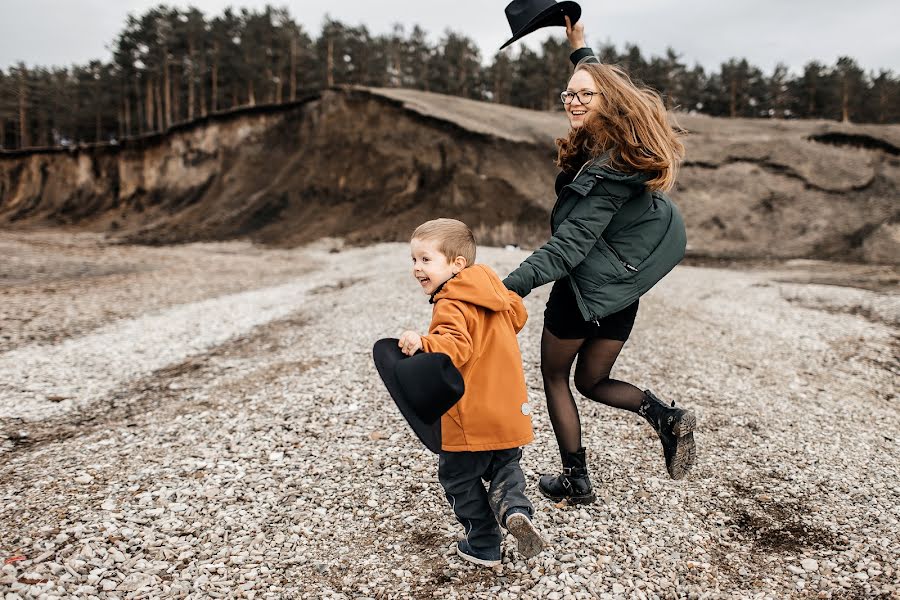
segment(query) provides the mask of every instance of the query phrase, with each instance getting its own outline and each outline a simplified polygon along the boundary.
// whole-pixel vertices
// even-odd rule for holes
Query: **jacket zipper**
[[[595,160],[591,159],[584,163],[570,183],[563,187],[562,189],[564,189],[570,186],[580,175],[585,168]],[[556,213],[556,211],[559,205],[559,199],[563,191],[561,190],[559,195],[557,196],[557,200],[551,212],[551,227]],[[598,179],[602,179],[602,177],[598,175]]]
[[[576,174],[572,181],[574,182],[585,168],[586,166],[592,162],[593,162],[593,158],[584,163],[577,173]]]

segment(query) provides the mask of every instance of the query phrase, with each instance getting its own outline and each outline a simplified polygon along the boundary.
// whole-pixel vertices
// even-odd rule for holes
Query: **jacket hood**
[[[654,173],[642,172],[644,171],[630,173],[617,170],[610,165],[607,160],[602,157],[596,161],[584,170],[593,175],[599,175],[606,179],[626,184],[641,185],[653,178]]]
[[[508,291],[494,271],[488,266],[481,264],[476,264],[465,269],[445,283],[432,297],[432,301],[443,299],[459,300],[483,307],[494,312],[506,311],[512,308],[509,298]]]
[[[587,174],[593,177],[599,176],[605,179],[629,185],[642,185],[653,178],[654,174],[645,172],[625,172],[617,170],[610,165],[610,156],[607,152],[590,161],[581,171],[581,174]]]

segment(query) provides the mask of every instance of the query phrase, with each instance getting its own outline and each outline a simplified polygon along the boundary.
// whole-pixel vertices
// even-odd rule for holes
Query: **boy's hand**
[[[571,47],[573,51],[586,47],[583,21],[579,20],[573,27],[570,18],[567,14],[565,17],[566,27],[566,34]]]
[[[421,337],[418,333],[409,330],[404,332],[399,339],[398,345],[401,349],[402,352],[408,356],[411,356],[423,348]]]

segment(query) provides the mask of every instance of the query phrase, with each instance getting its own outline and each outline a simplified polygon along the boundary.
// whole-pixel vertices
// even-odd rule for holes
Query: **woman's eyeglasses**
[[[560,98],[563,104],[567,105],[572,103],[573,100],[576,96],[581,104],[586,105],[590,103],[596,92],[588,90],[582,90],[577,92],[567,91],[560,92]]]

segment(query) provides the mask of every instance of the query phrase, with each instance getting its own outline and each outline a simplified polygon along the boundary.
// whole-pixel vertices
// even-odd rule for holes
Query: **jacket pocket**
[[[596,245],[601,254],[609,266],[605,277],[601,277],[597,283],[601,284],[617,278],[630,275],[638,270],[622,259],[616,251],[601,237]]]
[[[445,413],[457,426],[461,430],[463,430],[462,420],[458,401],[458,403],[453,406]]]
[[[616,260],[630,273],[634,273],[638,272],[639,268],[638,267],[622,258],[622,257],[611,245],[607,243],[607,247],[611,253],[615,256]]]
[[[575,283],[585,297],[586,302],[590,304],[595,301],[597,294],[603,295],[610,284],[616,282],[631,279],[637,274],[627,269],[607,243],[601,239],[597,244],[594,251],[590,254],[591,259],[578,266],[572,275]]]

